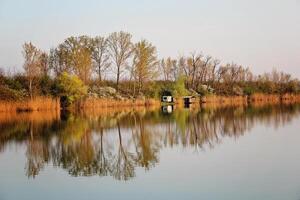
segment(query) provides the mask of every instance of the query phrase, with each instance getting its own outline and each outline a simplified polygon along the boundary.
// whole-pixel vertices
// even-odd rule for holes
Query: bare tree
[[[91,53],[92,47],[90,38],[86,36],[80,36],[78,37],[70,37],[65,40],[62,44],[60,44],[55,53],[58,60],[59,61],[54,64],[58,64],[58,68],[57,68],[59,73],[66,71],[75,73],[80,79],[86,83],[88,82],[91,76],[91,66],[92,62]]]
[[[45,52],[41,52],[40,59],[40,64],[41,72],[43,76],[48,76],[49,74],[50,69],[49,66],[49,57],[47,53]]]
[[[92,40],[92,56],[94,68],[96,72],[98,75],[99,81],[102,81],[103,77],[103,73],[110,67],[111,63],[109,59],[108,44],[108,40],[103,37],[98,36],[93,39]]]
[[[133,51],[131,39],[132,38],[131,34],[124,32],[120,31],[122,32],[115,32],[111,34],[108,38],[108,47],[110,55],[115,65],[116,71],[117,90],[119,89],[119,85],[120,77],[127,65],[127,60],[129,59],[132,54],[132,49]]]
[[[172,75],[174,78],[174,71],[175,67],[173,66],[176,66],[176,60],[174,60],[170,57],[166,58],[168,59],[162,59],[160,63],[160,66],[162,70],[164,78],[165,81],[169,81],[172,80]]]
[[[65,58],[67,54],[67,52],[60,48],[61,46],[60,44],[59,47],[55,49],[50,49],[49,58],[49,68],[54,71],[55,76],[59,76],[60,75],[64,72],[71,73],[71,68],[68,64],[67,66],[67,62],[65,62]]]
[[[216,80],[216,74],[217,68],[220,63],[220,60],[216,59],[214,59],[212,65],[211,65],[212,67],[211,68],[210,81],[213,85]]]
[[[189,62],[191,79],[191,87],[195,89],[195,79],[197,78],[197,74],[202,63],[201,64],[201,60],[203,56],[204,55],[193,53],[192,53],[188,61]]]
[[[28,87],[31,100],[33,97],[33,82],[35,78],[41,74],[41,58],[40,60],[41,55],[41,51],[34,46],[30,41],[29,43],[25,43],[23,46],[23,54],[25,61],[23,66],[25,71],[26,76],[28,80]]]
[[[180,73],[185,75],[188,76],[188,74],[186,70],[187,63],[187,59],[183,56],[180,56],[178,59],[178,67],[180,71]]]

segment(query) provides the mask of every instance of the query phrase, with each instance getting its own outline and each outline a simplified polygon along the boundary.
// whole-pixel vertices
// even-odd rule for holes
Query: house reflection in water
[[[172,105],[164,105],[166,106],[162,106],[161,109],[164,114],[171,114],[173,112],[174,106]]]

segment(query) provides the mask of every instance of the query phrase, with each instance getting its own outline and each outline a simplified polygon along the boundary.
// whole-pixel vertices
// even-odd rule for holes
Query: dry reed
[[[60,118],[60,110],[55,110],[49,111],[43,111],[23,112],[6,112],[0,113],[0,124],[3,123],[7,123],[25,121],[29,121],[38,123],[42,123],[46,122],[50,123],[56,120],[59,120]]]
[[[29,111],[38,111],[55,110],[59,110],[60,108],[60,104],[59,99],[55,99],[47,97],[37,97],[33,99],[31,99],[20,101],[14,101],[16,102],[8,101],[0,101],[0,112],[10,112]]]
[[[89,98],[85,100],[78,103],[80,104],[76,106],[80,108],[81,109],[90,109],[105,108],[114,107],[112,108],[121,107],[130,107],[135,106],[133,107],[144,106],[149,106],[160,105],[160,100],[150,99],[142,100],[144,99],[130,100],[123,100],[105,99]]]
[[[247,104],[247,97],[245,96],[223,96],[209,95],[211,96],[206,96],[201,98],[201,103],[210,104],[214,104],[231,105],[240,105]]]

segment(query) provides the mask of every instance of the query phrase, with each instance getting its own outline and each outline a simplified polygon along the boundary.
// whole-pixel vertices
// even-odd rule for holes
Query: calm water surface
[[[278,105],[274,106],[173,109],[145,109],[114,111],[96,111],[77,114],[63,113],[0,114],[0,200],[24,199],[44,199],[62,199],[66,200],[87,199],[209,199],[252,200],[256,199],[271,200],[300,200],[300,105]]]

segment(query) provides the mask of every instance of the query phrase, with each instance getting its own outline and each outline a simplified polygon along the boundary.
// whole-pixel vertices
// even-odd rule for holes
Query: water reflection
[[[147,171],[159,163],[159,153],[162,148],[193,148],[197,151],[216,147],[226,137],[237,138],[245,134],[257,124],[262,123],[275,128],[284,125],[300,114],[300,107],[296,105],[278,105],[274,106],[229,107],[219,108],[189,108],[181,109],[172,107],[172,113],[167,109],[139,110],[129,109],[124,111],[112,112],[94,111],[77,114],[65,113],[61,114],[57,113],[8,114],[0,116],[0,153],[4,151],[11,146],[21,148],[25,146],[26,152],[25,174],[29,177],[34,179],[47,164],[64,169],[72,176],[111,176],[118,180],[127,180],[134,177],[137,166]]]
[[[174,106],[172,105],[164,105],[166,106],[162,106],[161,109],[164,114],[171,114],[173,112]]]

